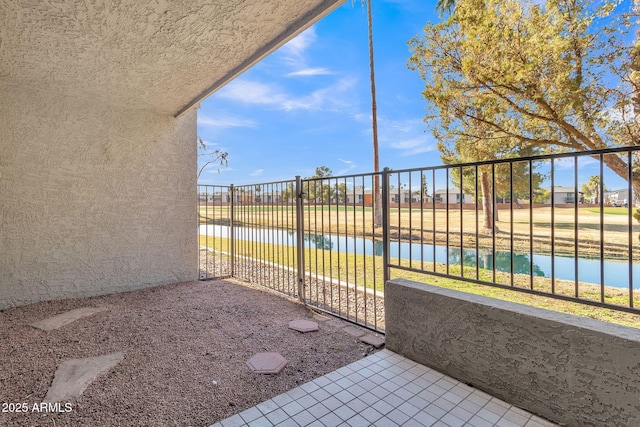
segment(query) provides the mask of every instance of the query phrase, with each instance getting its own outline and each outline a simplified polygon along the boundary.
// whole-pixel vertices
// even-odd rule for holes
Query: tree
[[[607,2],[597,4],[572,0],[552,0],[542,6],[519,0],[458,0],[452,15],[443,23],[425,26],[425,38],[415,38],[410,41],[412,55],[408,63],[425,81],[424,97],[428,102],[430,110],[426,120],[431,126],[437,139],[453,153],[459,140],[464,145],[481,145],[487,148],[512,147],[535,147],[546,152],[581,151],[633,144],[638,145],[638,125],[630,113],[633,92],[628,64],[632,52],[631,47],[624,44],[626,28],[623,15],[613,16],[615,5]],[[624,156],[605,156],[605,163],[621,177],[628,178],[628,165]],[[633,170],[632,176],[634,191],[640,191],[640,170]]]
[[[429,195],[429,188],[426,180],[426,176],[425,175],[421,175],[421,182],[420,195],[425,199],[427,199]]]
[[[333,198],[338,202],[342,202],[346,201],[347,197],[348,191],[347,185],[343,182],[341,183],[336,183],[334,187],[333,188]]]
[[[636,34],[635,43],[631,54],[630,67],[631,71],[630,76],[630,81],[633,87],[633,105],[635,121],[637,127],[640,127],[640,26],[637,25],[640,18],[640,0],[633,0],[632,19],[636,19]]]
[[[435,7],[436,11],[441,16],[445,13],[451,14],[453,11],[455,7],[455,0],[438,0]]]
[[[539,204],[546,203],[550,198],[550,193],[548,190],[541,188],[537,188],[539,189],[534,189],[534,191],[532,197],[532,203],[541,203]]]
[[[379,158],[378,137],[377,114],[376,87],[375,83],[374,50],[372,24],[372,19],[371,0],[366,0],[367,8],[368,34],[369,45],[370,69],[371,106],[372,114],[372,136],[374,163],[374,172],[380,172]],[[374,226],[382,227],[382,197],[380,185],[379,176],[375,174],[374,179]]]
[[[296,194],[295,193],[295,188],[293,183],[288,183],[285,189],[283,191],[282,189],[281,197],[283,201],[288,202],[289,202],[295,199]]]
[[[378,138],[377,113],[376,86],[375,82],[374,49],[372,25],[373,24],[372,15],[371,0],[360,0],[367,11],[368,42],[369,50],[370,87],[371,93],[371,109],[372,131],[373,156],[374,166],[374,172],[380,172]],[[380,183],[380,177],[376,174],[374,177],[373,203],[374,207],[374,227],[378,227],[382,226],[382,195]]]
[[[588,181],[581,186],[581,190],[585,197],[589,199],[591,203],[600,203],[602,194],[600,194],[600,175],[592,175],[588,180]],[[604,192],[608,191],[605,185],[603,188]]]
[[[207,151],[207,146],[204,140],[199,136],[197,140],[199,155],[198,153],[198,157],[203,157],[213,159],[204,163],[204,164],[200,169],[197,175],[198,180],[203,171],[209,164],[214,163],[218,163],[219,167],[218,172],[220,167],[228,167],[228,153],[218,149],[211,151]]]
[[[332,170],[325,166],[320,166],[315,168],[315,173],[313,176],[305,178],[307,180],[307,192],[308,200],[320,201],[322,203],[328,202],[331,198],[331,187],[326,179],[332,176]]]

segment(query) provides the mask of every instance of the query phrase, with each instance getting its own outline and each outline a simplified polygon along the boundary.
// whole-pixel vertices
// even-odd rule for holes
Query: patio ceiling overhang
[[[118,108],[147,109],[179,115],[197,105],[203,99],[340,5],[345,0],[281,0],[270,2],[262,0],[221,0],[199,1],[133,0],[94,1],[72,0],[52,2],[37,0],[15,0],[0,2],[0,85],[49,91],[70,96],[90,97]]]

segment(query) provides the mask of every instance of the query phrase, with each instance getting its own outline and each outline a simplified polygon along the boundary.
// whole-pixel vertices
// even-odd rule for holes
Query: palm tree
[[[438,0],[436,4],[435,10],[439,13],[439,16],[442,16],[446,11],[446,13],[451,14],[453,11],[455,7],[455,0]],[[639,0],[634,0],[637,1]]]
[[[632,103],[634,111],[636,123],[640,126],[640,29],[638,29],[636,33],[636,38],[632,52],[631,63],[631,81],[633,89]],[[640,19],[640,0],[634,0],[632,13],[635,17],[635,19]]]
[[[601,194],[600,193],[600,175],[592,175],[588,180],[583,186],[583,191],[587,197],[591,199],[591,203],[600,203]]]
[[[380,171],[379,159],[378,138],[377,113],[376,91],[374,65],[374,50],[372,24],[372,15],[371,0],[361,0],[367,11],[369,54],[370,77],[371,99],[372,129],[374,172],[376,173]],[[378,227],[382,226],[382,198],[379,175],[374,175],[374,198],[373,202],[374,206],[374,227]]]

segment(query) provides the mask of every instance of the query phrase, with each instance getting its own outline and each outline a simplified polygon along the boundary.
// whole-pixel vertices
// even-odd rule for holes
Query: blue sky
[[[210,166],[202,173],[199,182],[204,184],[241,185],[294,179],[297,174],[303,177],[312,176],[317,166],[328,166],[335,176],[372,172],[373,166],[370,102],[369,65],[366,12],[360,0],[346,2],[332,13],[215,93],[202,103],[198,115],[198,133],[212,149],[218,148],[229,153],[229,168]],[[423,81],[405,66],[409,57],[408,40],[417,35],[422,36],[425,23],[440,21],[435,11],[435,3],[416,0],[378,0],[373,2],[374,35],[378,113],[380,166],[398,169],[441,165],[435,140],[423,121],[426,104],[422,97]],[[558,162],[556,166],[556,185],[573,185],[573,162]],[[584,157],[580,162],[579,179],[581,183],[598,172],[597,162]],[[627,183],[612,174],[605,174],[605,184],[611,189],[625,187]]]
[[[373,170],[368,49],[366,13],[359,0],[352,4],[350,0],[322,20],[204,101],[198,114],[198,134],[213,148],[219,148],[229,153],[229,167],[219,171],[211,165],[201,175],[200,182],[215,184],[245,184],[293,179],[296,175],[311,176],[317,166],[327,166],[337,175],[369,172]],[[425,22],[439,20],[434,11],[435,3],[415,0],[395,1],[373,1],[380,155],[380,165],[397,169],[441,164],[434,140],[423,121],[425,102],[421,97],[423,83],[416,73],[407,69],[406,64],[409,54],[407,42],[411,37],[421,34]]]

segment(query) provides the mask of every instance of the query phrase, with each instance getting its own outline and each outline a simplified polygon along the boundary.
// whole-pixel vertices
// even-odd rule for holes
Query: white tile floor
[[[210,427],[255,426],[311,426],[315,427],[360,426],[401,426],[544,427],[556,425],[520,409],[388,350],[383,350],[271,399],[215,424]]]

